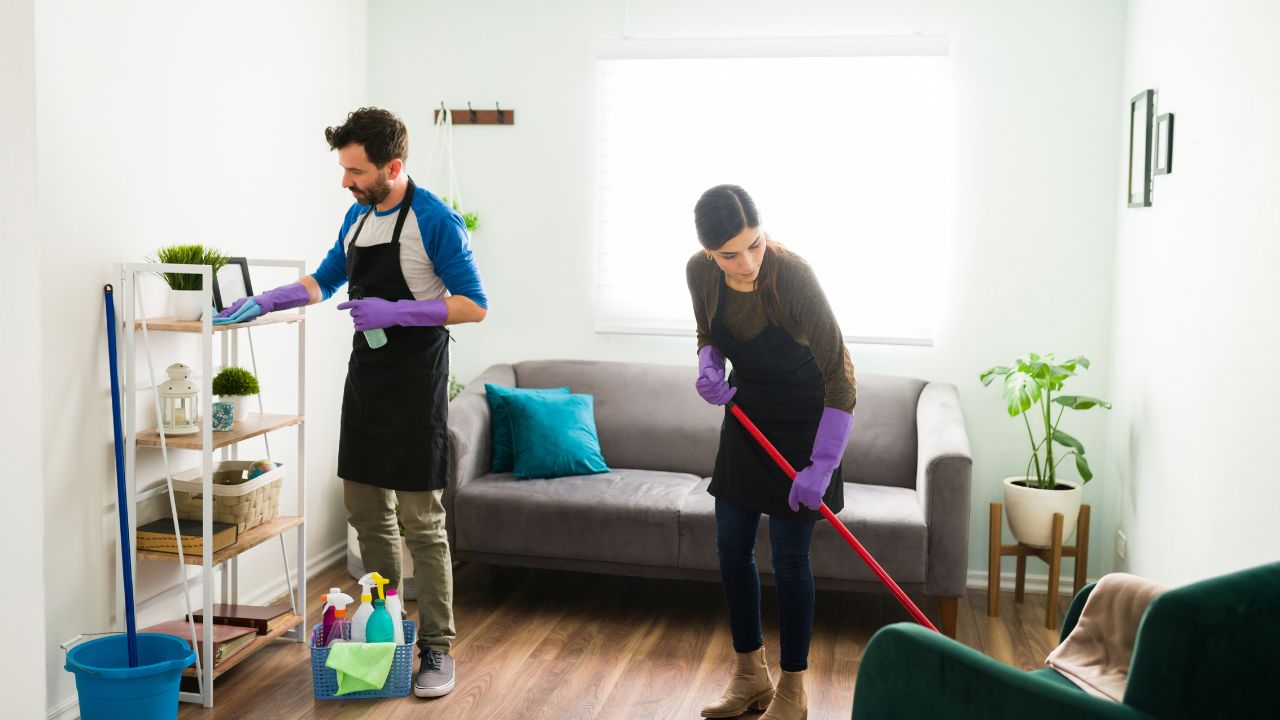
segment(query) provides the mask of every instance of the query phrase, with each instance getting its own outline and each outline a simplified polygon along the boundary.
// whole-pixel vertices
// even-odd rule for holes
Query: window
[[[702,191],[721,182],[742,185],[760,208],[762,228],[812,264],[849,341],[929,344],[941,299],[948,244],[951,131],[945,39],[896,38],[711,41],[621,41],[602,44],[598,62],[599,102],[595,325],[598,332],[692,335],[694,322],[684,274],[685,261],[699,249],[691,211]]]

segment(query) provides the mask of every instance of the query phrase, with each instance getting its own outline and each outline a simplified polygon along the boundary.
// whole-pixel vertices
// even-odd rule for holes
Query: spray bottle
[[[397,645],[401,645],[405,644],[403,621],[403,605],[396,589],[388,589],[386,592],[386,609],[392,621],[394,632],[394,641]]]
[[[373,611],[372,599],[373,573],[369,573],[358,579],[362,589],[360,596],[361,603],[351,619],[351,638],[353,642],[366,642],[366,628],[368,620]]]
[[[373,643],[385,642],[389,643],[394,641],[394,627],[391,617],[387,611],[384,589],[389,580],[376,573],[371,573],[371,579],[377,586],[378,596],[372,600],[373,609],[366,626],[366,642]]]
[[[346,642],[350,635],[349,623],[346,617],[348,605],[353,602],[352,598],[344,593],[339,592],[335,593],[327,593],[327,602],[334,607],[335,621],[330,633],[326,638],[326,647],[342,642]]]
[[[320,647],[327,647],[336,617],[335,609],[333,605],[330,601],[330,596],[341,594],[341,589],[337,587],[332,587],[329,592],[320,597],[325,604],[323,610],[323,618],[320,633],[317,639],[317,645]]]
[[[370,349],[377,349],[387,344],[388,340],[383,329],[364,330],[364,335]],[[364,299],[364,290],[362,286],[353,285],[349,287],[349,298],[352,300],[360,300]]]

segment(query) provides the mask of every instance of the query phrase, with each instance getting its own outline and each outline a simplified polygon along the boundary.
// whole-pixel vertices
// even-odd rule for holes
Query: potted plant
[[[171,289],[176,319],[180,321],[191,321],[200,320],[205,309],[201,300],[202,292],[202,276],[185,273],[159,273]],[[149,262],[172,264],[209,265],[214,275],[226,264],[227,259],[221,252],[196,244],[183,244],[160,248],[152,258],[148,258]]]
[[[234,407],[234,421],[241,421],[246,418],[249,410],[248,399],[259,393],[259,384],[257,378],[250,372],[242,368],[232,366],[223,368],[213,379],[211,385],[213,394],[225,401],[231,402]]]
[[[1003,379],[1003,395],[1009,416],[1023,416],[1032,450],[1023,475],[1006,478],[1003,482],[1004,500],[1012,533],[1019,542],[1035,547],[1049,547],[1052,542],[1052,518],[1056,512],[1064,516],[1063,543],[1075,532],[1083,485],[1093,477],[1083,446],[1077,439],[1058,428],[1065,409],[1086,410],[1096,407],[1111,409],[1111,404],[1098,398],[1074,395],[1055,395],[1078,370],[1089,368],[1089,361],[1083,356],[1060,362],[1050,353],[1042,356],[1033,353],[1026,357],[1017,358],[1012,366],[996,366],[982,373],[980,379],[985,387],[998,377]],[[1061,479],[1057,466],[1072,456],[1081,481],[1077,483]],[[1055,445],[1066,451],[1058,456]]]
[[[478,214],[475,212],[463,212],[459,209],[459,205],[456,200],[452,201],[446,196],[440,199],[452,208],[455,212],[459,212],[465,224],[468,234],[472,234],[478,226]]]

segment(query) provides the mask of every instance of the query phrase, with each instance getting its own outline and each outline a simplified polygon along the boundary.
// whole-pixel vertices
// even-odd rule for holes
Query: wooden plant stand
[[[1062,557],[1075,557],[1073,588],[1073,596],[1081,590],[1086,580],[1088,557],[1090,506],[1085,504],[1080,505],[1076,535],[1076,545],[1063,546],[1064,516],[1054,512],[1051,548],[1037,548],[1018,542],[1011,545],[1002,545],[1002,504],[993,502],[990,506],[988,594],[987,614],[993,617],[999,614],[1000,573],[1001,557],[1016,556],[1015,602],[1021,603],[1024,598],[1026,559],[1029,555],[1037,557],[1049,564],[1045,627],[1049,629],[1057,629],[1057,604]]]

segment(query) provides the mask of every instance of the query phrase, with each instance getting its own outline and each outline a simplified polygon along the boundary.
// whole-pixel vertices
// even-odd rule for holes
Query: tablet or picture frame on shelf
[[[248,266],[247,257],[229,257],[225,266],[218,271],[213,278],[213,300],[215,308],[220,312],[236,300],[242,297],[247,297],[253,294]]]

